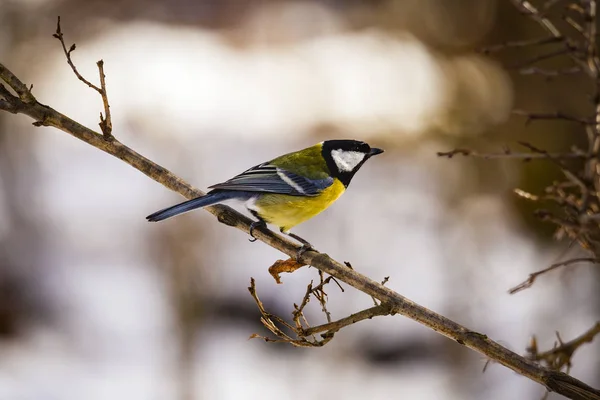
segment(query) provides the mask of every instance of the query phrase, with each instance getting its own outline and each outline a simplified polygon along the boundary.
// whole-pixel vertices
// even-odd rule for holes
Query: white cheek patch
[[[363,160],[366,155],[361,152],[351,151],[337,150],[333,150],[331,153],[332,158],[340,171],[345,172],[349,172],[355,169]]]

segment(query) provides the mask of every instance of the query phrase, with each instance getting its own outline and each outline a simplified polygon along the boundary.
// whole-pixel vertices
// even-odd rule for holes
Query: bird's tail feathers
[[[232,194],[227,192],[213,192],[197,198],[192,199],[170,207],[158,211],[146,217],[147,220],[153,222],[157,222],[195,209],[210,206],[233,198]]]

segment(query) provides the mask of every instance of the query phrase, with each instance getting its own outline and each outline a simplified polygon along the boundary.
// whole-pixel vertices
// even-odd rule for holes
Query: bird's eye
[[[356,151],[359,151],[366,154],[370,152],[370,147],[367,143],[361,142],[356,147]]]

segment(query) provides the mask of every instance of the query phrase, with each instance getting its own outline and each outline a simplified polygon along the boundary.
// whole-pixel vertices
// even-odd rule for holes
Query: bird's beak
[[[384,152],[382,149],[376,148],[371,148],[370,152],[369,153],[369,157],[374,156],[380,154]]]

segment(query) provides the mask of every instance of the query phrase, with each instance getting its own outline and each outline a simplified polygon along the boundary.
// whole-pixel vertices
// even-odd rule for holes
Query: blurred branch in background
[[[438,157],[444,157],[451,158],[457,155],[467,156],[485,159],[518,159],[527,162],[536,159],[570,159],[585,158],[588,156],[580,152],[564,153],[550,153],[530,152],[520,153],[512,151],[509,147],[505,147],[502,152],[495,153],[481,152],[472,149],[462,148],[457,148],[450,151],[442,152],[437,152]],[[528,146],[526,142],[522,142],[522,146]]]
[[[322,327],[307,328],[302,311],[312,295],[318,299],[328,320],[326,334],[322,335],[323,340],[312,342],[322,345],[333,337],[332,333],[338,329],[375,315],[403,315],[484,355],[494,361],[545,386],[550,391],[554,391],[572,399],[600,399],[599,391],[572,377],[559,371],[548,369],[503,347],[483,334],[470,330],[451,320],[411,301],[384,286],[385,282],[379,283],[334,260],[325,254],[314,251],[307,251],[296,261],[313,266],[320,271],[321,283],[314,288],[309,285],[301,305],[295,307],[296,327],[289,325],[282,319],[269,314],[261,306],[264,322],[279,336],[295,344],[299,344],[269,321],[273,319],[293,330],[301,330],[303,335],[320,331]],[[38,102],[28,88],[12,73],[0,63],[0,78],[17,93],[18,97],[11,94],[4,84],[0,84],[0,96],[4,97],[0,104],[0,109],[14,113],[22,113],[34,118],[34,126],[50,126],[60,129],[93,146],[124,161],[156,181],[188,198],[198,197],[204,194],[162,167],[147,159],[121,143],[111,135],[103,135],[89,129],[53,109]],[[324,286],[335,278],[380,301],[379,305],[332,323],[326,305]],[[254,237],[293,258],[297,255],[299,247],[271,231],[262,228],[254,231]],[[207,209],[221,222],[248,233],[252,221],[227,207],[215,206]],[[252,284],[250,290],[260,308],[261,304]],[[100,92],[106,106],[108,102],[105,88]],[[98,64],[103,81],[102,65]],[[323,273],[333,276],[325,279]],[[101,127],[105,120],[101,116]],[[62,33],[58,38],[63,41]]]
[[[555,263],[548,267],[529,275],[528,279],[510,290],[512,294],[531,287],[539,276],[578,263],[598,263],[600,255],[600,167],[598,159],[600,155],[600,63],[597,46],[597,2],[593,0],[537,2],[538,6],[529,1],[511,0],[515,7],[525,16],[540,26],[550,36],[510,42],[485,48],[483,52],[487,54],[495,53],[512,48],[555,47],[533,58],[529,58],[513,67],[521,74],[556,79],[575,74],[588,83],[579,95],[589,105],[589,109],[581,110],[581,115],[574,115],[558,110],[547,112],[530,112],[516,109],[513,113],[527,118],[526,124],[535,120],[566,121],[576,124],[581,136],[585,137],[586,148],[582,149],[576,145],[576,138],[572,139],[571,151],[566,153],[553,153],[539,148],[528,142],[519,142],[533,153],[515,153],[507,148],[503,153],[488,153],[462,148],[446,152],[439,152],[438,156],[450,158],[457,154],[487,159],[506,158],[515,158],[524,160],[546,159],[562,172],[565,180],[549,184],[541,194],[531,193],[521,189],[514,189],[518,196],[540,204],[540,208],[533,213],[541,220],[557,225],[555,236],[558,240],[565,238],[580,245],[581,249],[591,256],[574,258]],[[580,346],[591,341],[600,331],[597,323],[592,329],[570,342],[564,344],[557,333],[558,342],[553,350],[538,352],[535,337],[528,351],[532,360],[543,363],[550,369],[570,371],[572,353]],[[563,57],[572,65],[555,69],[545,66],[541,67],[533,64],[545,63]],[[568,159],[576,161],[567,165]]]
[[[563,342],[558,332],[556,332],[557,341],[551,350],[543,352],[538,352],[537,341],[536,336],[532,337],[531,343],[527,350],[530,358],[538,362],[542,362],[549,368],[557,370],[565,368],[568,374],[572,365],[572,357],[575,351],[585,344],[593,341],[596,335],[600,334],[600,322],[597,322],[593,327],[578,337],[568,342]]]

